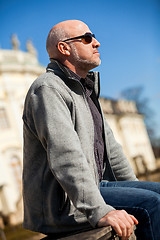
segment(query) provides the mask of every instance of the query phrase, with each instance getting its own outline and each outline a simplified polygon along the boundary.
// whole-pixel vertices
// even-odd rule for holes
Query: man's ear
[[[57,44],[57,48],[61,54],[68,56],[70,56],[70,48],[68,44],[64,42],[60,42]]]

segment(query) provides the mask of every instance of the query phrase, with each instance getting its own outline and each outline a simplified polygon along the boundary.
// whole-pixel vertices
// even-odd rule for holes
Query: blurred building
[[[39,64],[36,51],[31,42],[27,41],[27,52],[19,51],[19,42],[15,34],[12,37],[12,50],[6,50],[0,49],[0,214],[11,224],[16,224],[22,222],[22,188],[21,184],[22,164],[22,146],[23,142],[22,133],[22,114],[24,99],[27,91],[32,82],[42,73],[45,72],[45,68]],[[134,102],[130,102],[122,100],[116,101],[105,99],[101,99],[101,104],[108,122],[112,129],[117,140],[123,147],[124,151],[132,165],[136,173],[144,172],[146,168],[153,170],[155,169],[155,159],[151,147],[142,116],[138,113]]]
[[[19,42],[15,34],[12,37],[12,50],[6,50],[0,49],[0,213],[5,217],[7,221],[13,224],[17,223],[22,221],[21,177],[22,169],[22,113],[24,100],[27,90],[35,78],[42,73],[45,72],[45,68],[41,66],[38,62],[35,49],[30,41],[27,42],[27,52],[19,51]]]
[[[101,98],[101,104],[105,117],[113,132],[116,139],[122,146],[123,150],[134,170],[137,175],[142,174],[149,170],[152,171],[156,169],[156,163],[155,159],[147,131],[144,122],[143,115],[139,114],[137,110],[135,102],[131,101],[122,100],[114,101],[116,100],[105,99]]]

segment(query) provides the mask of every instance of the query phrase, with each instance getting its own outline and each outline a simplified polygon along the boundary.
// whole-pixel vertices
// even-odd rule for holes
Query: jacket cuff
[[[90,224],[94,227],[96,227],[96,226],[101,218],[108,214],[110,211],[117,210],[111,206],[106,204],[105,206],[97,208],[96,210],[95,208],[91,216],[88,217],[88,220]]]

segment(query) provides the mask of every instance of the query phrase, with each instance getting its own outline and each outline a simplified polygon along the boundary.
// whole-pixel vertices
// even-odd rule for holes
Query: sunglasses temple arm
[[[61,42],[65,42],[70,40],[79,39],[85,36],[83,35],[80,36],[71,38],[70,38],[63,41]]]

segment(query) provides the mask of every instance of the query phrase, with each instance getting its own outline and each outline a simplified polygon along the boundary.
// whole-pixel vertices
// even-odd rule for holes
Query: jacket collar
[[[72,74],[71,75],[71,71],[65,66],[56,60],[52,60],[52,62],[48,64],[47,69],[46,67],[46,71],[54,71],[52,72],[56,71],[56,72],[60,70],[61,70],[61,71],[65,76],[66,77],[73,80],[77,80],[77,76],[80,78],[79,76],[74,73]],[[100,94],[100,81],[99,72],[95,71],[90,71],[89,73],[88,71],[87,77],[93,81],[94,83],[94,89],[97,96],[98,98]]]

